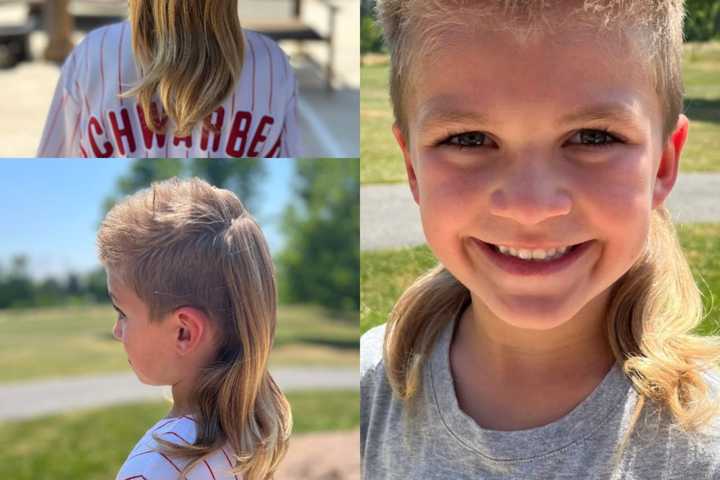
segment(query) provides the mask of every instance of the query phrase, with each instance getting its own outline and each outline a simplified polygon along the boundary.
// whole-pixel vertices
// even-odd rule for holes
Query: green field
[[[40,418],[28,421],[0,423],[0,478],[16,480],[65,479],[101,480],[114,478],[131,449],[147,429],[167,413],[168,405],[161,403],[144,403]],[[355,429],[359,424],[359,395],[357,391],[307,391],[287,394],[293,408],[294,422],[294,434],[323,431]]]
[[[687,44],[683,68],[685,88],[685,111],[691,121],[689,137],[682,157],[681,170],[685,172],[720,172],[720,80],[720,42],[703,44]],[[361,69],[361,180],[362,184],[400,182],[405,181],[405,172],[402,158],[391,132],[393,118],[388,95],[388,61],[376,56],[369,59]]]
[[[437,263],[427,246],[399,250],[374,252],[361,252],[361,334],[374,326],[384,323],[393,305],[403,291],[421,274]],[[700,333],[718,332],[720,328],[720,308],[716,304],[720,294],[720,224],[695,224],[678,226],[681,242],[698,284],[703,294],[707,317],[699,330]]]
[[[109,305],[0,311],[0,382],[83,374],[122,371],[130,372],[123,346],[113,339],[111,333],[115,313]],[[356,365],[358,361],[358,339],[357,316],[339,317],[318,307],[304,306],[281,306],[278,315],[278,327],[275,346],[271,359],[271,366],[290,365],[316,365],[349,366]]]

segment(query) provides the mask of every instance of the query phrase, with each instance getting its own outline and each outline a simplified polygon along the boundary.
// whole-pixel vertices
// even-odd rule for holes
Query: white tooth
[[[558,251],[555,249],[553,248],[547,251],[547,256],[554,256]]]
[[[568,249],[569,247],[565,246],[567,247],[563,247],[559,249],[558,248],[558,253],[561,255],[565,253]]]
[[[518,256],[518,250],[517,250],[513,248],[509,248],[509,253],[514,256]]]
[[[538,260],[542,260],[546,258],[546,252],[543,250],[537,249],[532,251],[532,258]]]
[[[532,253],[530,250],[520,249],[518,253],[519,257],[526,260],[532,258]]]
[[[498,247],[501,253],[506,254],[509,252],[508,248],[503,246],[500,246]]]

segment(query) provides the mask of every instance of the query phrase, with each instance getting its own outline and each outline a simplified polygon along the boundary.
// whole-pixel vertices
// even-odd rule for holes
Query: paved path
[[[361,250],[372,250],[396,248],[419,245],[425,242],[421,226],[419,213],[406,184],[370,185],[361,187]],[[720,174],[681,174],[667,204],[675,220],[680,223],[720,222]]]
[[[105,406],[140,401],[170,399],[169,387],[153,387],[141,384],[132,372],[102,375],[75,377],[7,384],[0,384],[0,421],[22,419],[72,410]],[[284,391],[311,389],[315,390],[332,389],[359,389],[359,372],[357,368],[310,368],[277,368],[272,371],[274,377]]]

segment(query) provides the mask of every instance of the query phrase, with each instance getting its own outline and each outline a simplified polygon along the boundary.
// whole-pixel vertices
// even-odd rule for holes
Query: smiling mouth
[[[501,245],[487,243],[487,245],[494,249],[496,252],[506,256],[518,258],[523,260],[541,262],[547,262],[559,259],[569,254],[577,247],[582,244],[577,244],[547,249],[518,249]]]
[[[574,264],[587,252],[596,241],[590,240],[576,244],[561,246],[545,249],[526,249],[488,243],[475,238],[474,242],[484,254],[487,259],[499,269],[514,275],[529,276],[556,274],[570,268]]]

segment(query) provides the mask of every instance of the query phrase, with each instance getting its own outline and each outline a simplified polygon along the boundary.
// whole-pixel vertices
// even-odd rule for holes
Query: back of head
[[[210,129],[209,116],[231,92],[240,76],[244,52],[244,43],[238,15],[237,0],[129,0],[129,6],[133,37],[132,42],[135,57],[141,69],[142,77],[139,83],[124,96],[137,96],[139,104],[145,112],[151,112],[151,99],[157,95],[169,117],[176,123],[178,136],[186,135],[201,121]],[[149,127],[155,130],[162,128],[160,119],[151,119]]]
[[[216,360],[203,370],[194,401],[198,410],[198,436],[195,445],[180,447],[166,445],[171,452],[199,461],[201,457],[228,442],[237,456],[239,470],[249,479],[265,479],[276,468],[285,451],[290,427],[290,411],[286,400],[267,371],[267,363],[274,335],[276,319],[276,290],[272,260],[261,230],[237,197],[231,192],[213,187],[199,179],[183,180],[173,179],[155,184],[117,204],[106,216],[98,234],[99,257],[104,266],[130,287],[149,308],[152,321],[159,321],[164,315],[184,306],[191,306],[204,312],[220,332]]]

